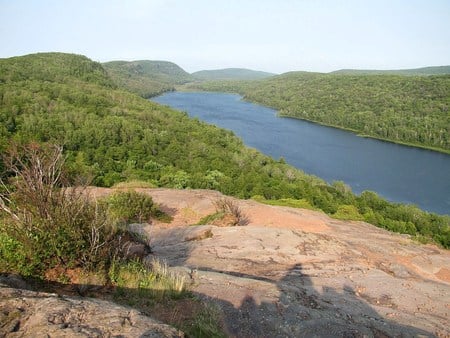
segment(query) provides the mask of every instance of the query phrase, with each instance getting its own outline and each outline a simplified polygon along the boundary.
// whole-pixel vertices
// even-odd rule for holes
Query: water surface
[[[442,214],[450,214],[450,155],[357,136],[350,132],[295,119],[277,117],[275,110],[255,104],[243,101],[240,95],[220,93],[199,93],[169,92],[151,100],[186,112],[191,116],[230,130],[243,139],[244,143],[276,159],[282,157],[290,164],[306,172],[320,177],[329,182],[340,180],[349,185],[356,194],[366,190],[371,190],[391,201],[415,204],[426,210]]]

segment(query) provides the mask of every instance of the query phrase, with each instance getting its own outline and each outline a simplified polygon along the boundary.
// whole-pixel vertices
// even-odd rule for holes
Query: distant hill
[[[157,95],[163,92],[173,90],[175,85],[194,80],[192,76],[177,65],[171,62],[163,61],[157,61],[141,60],[139,61],[114,61],[103,63],[103,66],[115,82],[119,85],[127,89],[144,97],[149,97]]]
[[[86,57],[81,55],[53,52],[49,53],[39,53],[22,56],[13,57],[5,59],[0,59],[0,83],[15,82],[24,80],[56,83],[60,84],[72,82],[76,80],[110,86],[114,88],[114,83],[100,63],[92,61]]]
[[[227,69],[209,70],[204,70],[192,73],[192,76],[198,79],[203,80],[255,80],[267,78],[277,74],[241,68],[225,68]]]
[[[242,198],[258,197],[261,201],[323,210],[334,217],[366,221],[391,230],[433,239],[450,249],[449,217],[442,217],[422,211],[415,207],[389,203],[370,191],[355,196],[343,183],[336,182],[331,185],[316,177],[309,176],[281,161],[277,161],[243,145],[242,140],[230,132],[191,118],[187,114],[153,103],[117,86],[100,64],[80,55],[56,53],[44,53],[4,59],[0,59],[0,154],[4,154],[10,142],[24,143],[35,142],[62,145],[66,156],[67,172],[70,182],[77,182],[76,176],[89,178],[94,186],[111,186],[121,181],[142,180],[156,187],[214,189],[226,194]],[[312,120],[322,113],[351,123],[361,121],[371,129],[426,138],[445,146],[449,145],[448,100],[450,75],[424,77],[378,76],[349,76],[302,74],[293,73],[289,79],[279,76],[258,81],[235,81],[239,83],[249,84],[244,93],[248,99],[283,109],[282,113],[306,112],[313,115],[293,116]],[[6,250],[11,250],[11,245],[0,238],[0,270]],[[400,123],[404,114],[414,127],[411,131]],[[0,176],[4,178],[12,174],[4,171],[3,156],[0,156]],[[116,63],[115,70],[124,72],[128,63]],[[137,75],[145,73],[143,65]],[[321,123],[334,123],[322,118]],[[1,218],[0,227],[5,224]]]
[[[347,69],[343,69],[336,71],[330,73],[332,74],[358,75],[381,75],[385,74],[398,75],[409,75],[413,76],[426,75],[441,75],[450,74],[450,66],[436,66],[432,67],[427,67],[412,69],[387,70],[369,70]]]
[[[280,115],[298,118],[354,131],[359,134],[386,140],[413,145],[450,153],[450,75],[445,74],[428,76],[388,74],[356,74],[334,73],[291,72],[257,81],[220,81],[200,82],[188,85],[195,90],[222,91],[240,93],[247,100],[278,109]]]

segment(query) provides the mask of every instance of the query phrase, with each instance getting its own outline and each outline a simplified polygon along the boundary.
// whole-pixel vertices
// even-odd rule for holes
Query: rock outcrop
[[[174,221],[173,225],[153,225],[148,227],[154,254],[167,260],[171,266],[187,271],[192,283],[192,289],[199,295],[213,301],[222,309],[227,332],[230,336],[241,337],[449,337],[448,325],[450,317],[450,252],[431,245],[423,245],[412,241],[409,236],[395,234],[362,222],[349,222],[332,219],[325,214],[313,211],[263,205],[256,202],[235,200],[250,222],[246,227],[186,226],[214,211],[214,200],[222,197],[217,192],[162,190],[157,189],[150,192],[154,200],[173,212]]]
[[[152,255],[167,261],[173,269],[186,274],[192,291],[199,297],[215,304],[220,311],[225,332],[232,337],[450,337],[450,252],[431,245],[423,245],[415,242],[408,236],[391,233],[362,222],[350,222],[335,220],[317,211],[268,206],[252,201],[233,200],[249,220],[248,226],[222,227],[209,225],[191,226],[202,218],[215,212],[215,201],[224,197],[218,192],[201,190],[141,189],[174,218],[172,224],[153,224],[140,226],[149,234]],[[25,290],[23,286],[16,288],[1,288],[1,332],[13,336],[36,336],[36,332],[59,336],[94,336],[179,337],[181,332],[139,314],[136,310],[93,299],[64,297]],[[109,189],[94,189],[93,195],[100,196],[110,193]]]
[[[0,278],[0,337],[153,337],[185,337],[182,333],[170,326],[143,315],[131,308],[120,306],[110,302],[97,299],[60,296],[52,294],[27,290],[24,282],[19,279]],[[10,287],[11,284],[16,287]]]

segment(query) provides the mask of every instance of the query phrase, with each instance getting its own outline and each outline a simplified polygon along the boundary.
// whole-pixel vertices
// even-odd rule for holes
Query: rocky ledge
[[[201,226],[188,226],[216,210],[213,202],[222,197],[218,192],[163,190],[156,189],[148,192],[175,217],[171,225],[155,224],[147,226],[154,254],[167,260],[170,265],[188,273],[192,284],[191,288],[200,296],[212,300],[222,311],[228,336],[242,337],[450,337],[449,323],[450,315],[450,252],[431,245],[418,244],[405,235],[394,234],[366,223],[335,220],[322,213],[308,210],[268,206],[252,201],[233,200],[248,218],[248,225],[239,227]]]
[[[98,299],[88,298],[59,296],[55,294],[27,290],[27,284],[21,280],[12,276],[0,277],[0,337],[142,337],[167,338],[184,337],[183,333],[169,326],[141,314],[136,310]]]
[[[215,212],[215,201],[224,197],[215,191],[198,190],[142,189],[174,218],[171,224],[140,225],[151,237],[152,254],[167,261],[173,269],[185,274],[190,282],[190,288],[198,297],[214,303],[221,315],[225,332],[232,337],[450,337],[450,252],[432,245],[423,245],[415,242],[405,235],[394,234],[362,222],[338,221],[316,211],[263,205],[253,201],[233,200],[248,220],[247,226],[225,227],[211,225],[191,226],[203,217]],[[0,295],[0,312],[1,334],[13,337],[32,336],[180,337],[183,333],[142,315],[135,310],[96,299],[65,297],[29,291],[19,285],[14,288],[3,286]],[[92,194],[97,197],[110,193],[109,189],[93,189]]]

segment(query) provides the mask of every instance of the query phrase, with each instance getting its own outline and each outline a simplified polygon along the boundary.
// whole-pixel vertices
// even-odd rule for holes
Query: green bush
[[[30,276],[36,265],[39,265],[39,262],[27,262],[27,256],[24,250],[23,245],[19,241],[14,238],[9,236],[5,233],[0,233],[0,272],[11,272],[20,274],[24,276]],[[3,232],[4,225],[0,223],[0,228]]]
[[[359,221],[364,220],[364,217],[361,215],[356,207],[352,205],[340,205],[337,210],[332,216],[337,219],[348,220],[352,220]]]
[[[157,207],[150,196],[146,194],[133,191],[127,191],[116,192],[109,196],[106,201],[109,215],[115,220],[121,223],[141,222],[149,222],[152,216],[154,216],[159,213]]]
[[[116,231],[106,220],[106,213],[91,201],[83,188],[64,188],[64,161],[61,148],[56,146],[31,144],[24,146],[12,145],[3,158],[7,173],[14,173],[7,188],[0,196],[0,210],[4,216],[1,226],[1,240],[0,250],[5,269],[39,277],[43,276],[46,270],[57,266],[65,268],[80,266],[87,269],[96,269],[107,264],[115,247],[114,243]],[[2,182],[4,187],[8,185]]]
[[[450,216],[442,216],[388,202],[372,192],[364,192],[359,196],[355,195],[341,182],[336,182],[331,186],[319,179],[243,146],[242,141],[231,132],[209,125],[180,112],[156,104],[125,91],[114,88],[113,82],[101,68],[84,57],[58,53],[31,55],[0,60],[0,89],[2,100],[0,107],[0,153],[4,153],[10,139],[63,144],[72,176],[92,177],[92,185],[107,186],[130,180],[144,180],[158,186],[200,189],[216,189],[226,195],[242,198],[260,195],[266,199],[265,203],[281,203],[292,206],[310,207],[322,210],[330,215],[336,214],[340,205],[354,205],[368,222],[383,228],[410,233],[416,229],[417,233],[450,249]],[[257,84],[229,82],[219,82],[215,88],[202,85],[205,89],[256,94],[245,97],[267,105],[282,108],[282,114],[304,113],[317,114],[302,117],[316,121],[320,117],[333,119],[321,123],[336,125],[339,119],[346,123],[361,122],[363,135],[375,130],[382,132],[375,137],[389,138],[396,134],[408,143],[407,134],[415,138],[423,138],[425,146],[447,149],[450,141],[447,125],[445,100],[450,76],[424,77],[420,79],[389,77],[384,79],[367,75],[359,79],[313,74],[289,74],[284,78],[272,78]],[[353,114],[351,109],[332,110],[337,114],[323,114],[322,104],[336,104],[341,108],[354,103],[371,106],[370,101],[379,98],[384,99],[387,95],[352,95],[361,88],[380,93],[394,93],[396,99],[387,101],[387,115],[370,114],[366,108],[355,110],[363,114]],[[405,124],[399,127],[392,112],[399,101]],[[417,129],[417,118],[412,111],[431,120],[427,123],[434,132],[426,128]],[[296,83],[306,83],[310,91],[296,96]],[[336,95],[327,95],[336,89],[343,89],[347,93],[336,103]],[[300,101],[315,109],[291,109]],[[406,89],[397,85],[397,80],[405,84],[419,84]],[[341,119],[347,112],[358,120]],[[385,85],[367,86],[370,79]],[[423,110],[411,109],[419,100]],[[371,115],[372,125],[368,125],[364,115]],[[5,167],[0,159],[0,171],[5,173]],[[274,95],[264,95],[268,91],[276,90]],[[423,95],[423,85],[429,96]],[[255,90],[256,86],[262,90],[258,94]],[[413,133],[406,131],[412,126]]]

